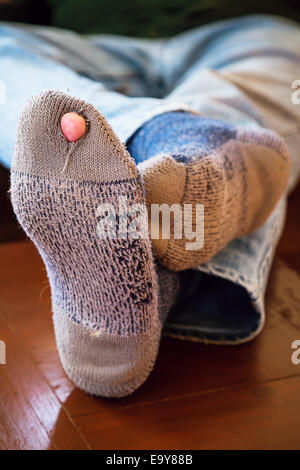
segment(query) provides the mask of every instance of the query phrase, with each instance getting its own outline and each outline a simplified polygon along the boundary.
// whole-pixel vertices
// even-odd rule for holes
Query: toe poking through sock
[[[20,115],[17,130],[17,139],[18,143],[12,164],[13,169],[27,173],[34,171],[36,175],[56,177],[63,175],[70,179],[84,181],[107,182],[129,178],[137,178],[138,174],[136,166],[125,147],[102,114],[90,104],[78,98],[72,97],[60,92],[48,91],[31,98],[26,105]]]
[[[87,127],[85,119],[80,115],[75,112],[68,112],[62,116],[61,121],[61,129],[62,133],[66,139],[70,142],[75,142],[79,140],[86,132]]]

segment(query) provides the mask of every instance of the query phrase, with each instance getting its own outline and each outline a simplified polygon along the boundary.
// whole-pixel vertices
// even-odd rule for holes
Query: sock
[[[99,239],[96,232],[99,205],[109,203],[115,207],[118,221],[119,215],[117,201],[120,196],[127,199],[128,203],[144,203],[144,192],[135,164],[102,115],[90,105],[80,100],[55,92],[46,92],[32,99],[23,112],[19,122],[16,146],[11,175],[11,197],[14,210],[21,225],[35,244],[45,264],[50,283],[55,334],[62,364],[67,374],[76,385],[89,393],[102,396],[119,397],[130,394],[145,381],[153,367],[157,354],[163,321],[177,294],[178,281],[175,275],[155,265],[149,239]],[[67,142],[60,130],[61,117],[69,112],[76,112],[85,118],[88,128],[83,137],[75,142]]]
[[[283,140],[274,132],[260,128],[254,129],[238,128],[218,120],[206,119],[200,116],[185,112],[171,112],[156,116],[140,128],[129,142],[128,149],[131,155],[136,161],[145,186],[148,211],[151,215],[151,204],[180,204],[182,208],[187,204],[192,204],[191,224],[194,233],[204,232],[204,244],[199,243],[187,249],[187,244],[191,241],[185,235],[180,239],[165,239],[161,236],[152,240],[153,250],[160,263],[171,270],[177,271],[195,267],[208,261],[232,240],[254,232],[266,221],[285,189],[289,172],[289,156]],[[204,204],[204,230],[196,224],[196,204]],[[174,221],[171,220],[171,236],[174,232]]]

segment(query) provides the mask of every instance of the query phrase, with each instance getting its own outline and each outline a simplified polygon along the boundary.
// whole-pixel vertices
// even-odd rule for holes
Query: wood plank
[[[262,334],[253,342],[238,347],[207,346],[202,344],[181,341],[164,338],[161,345],[159,357],[154,371],[145,385],[133,395],[122,400],[111,400],[110,406],[120,407],[162,400],[167,398],[243,384],[249,384],[299,374],[290,360],[292,341],[299,336],[299,329],[300,277],[285,264],[278,259],[274,265],[270,279],[267,296],[267,325]],[[40,293],[47,281],[42,263],[34,247],[28,242],[0,246],[0,256],[9,268],[6,276],[3,269],[0,274],[0,311],[29,348],[32,356],[57,396],[66,407],[71,416],[96,412],[106,409],[107,401],[90,397],[74,387],[62,370],[56,349],[51,318],[49,291],[44,289],[41,297]],[[290,285],[293,285],[294,303],[286,305],[287,292],[290,298]],[[18,294],[16,297],[16,285],[18,285]]]
[[[0,271],[0,340],[6,335],[8,354],[13,353],[9,361],[10,367],[0,365],[0,446],[13,446],[19,448],[83,448],[90,444],[95,448],[106,446],[125,448],[133,443],[143,447],[142,436],[149,447],[168,448],[171,444],[197,448],[213,447],[252,446],[267,448],[299,448],[299,408],[298,403],[300,366],[291,364],[291,342],[300,338],[299,306],[300,302],[300,220],[298,216],[300,196],[300,187],[292,197],[285,231],[277,251],[282,259],[277,256],[269,282],[266,299],[267,311],[267,324],[262,334],[253,342],[237,347],[218,347],[163,338],[157,364],[147,383],[132,396],[121,400],[108,400],[91,397],[73,386],[62,370],[56,349],[51,318],[50,293],[44,268],[36,250],[30,242],[0,245],[0,259],[3,267]],[[250,441],[237,438],[247,427],[245,421],[249,421]],[[213,434],[216,426],[218,431],[213,441]],[[250,404],[248,414],[247,399]]]
[[[286,224],[282,235],[277,248],[277,252],[283,260],[287,262],[291,268],[295,269],[299,274],[300,272],[300,221],[299,213],[300,201],[300,183],[295,190],[290,196],[288,202],[288,209],[287,213]]]
[[[44,427],[34,411],[30,402],[24,394],[22,388],[16,387],[11,379],[13,374],[17,372],[15,368],[11,369],[11,364],[18,363],[19,355],[16,355],[12,339],[13,333],[0,320],[0,329],[1,339],[5,342],[7,349],[6,364],[0,366],[0,440],[2,449],[46,449],[49,444],[49,437]]]
[[[287,448],[300,449],[300,377],[296,377],[239,389],[168,400],[164,402],[120,409],[111,408],[104,413],[75,417],[75,421],[93,449],[210,449],[254,449]]]
[[[2,364],[0,367],[0,379],[1,383],[0,396],[0,450],[39,450],[46,449],[49,445],[49,437],[41,423],[38,419],[32,408],[28,402],[24,397],[21,390],[16,390],[5,373],[5,368]]]
[[[0,399],[2,406],[0,413],[1,420],[6,428],[6,432],[1,432],[7,441],[2,443],[7,448],[12,449],[16,448],[43,449],[50,447],[70,449],[87,449],[87,446],[53,392],[48,385],[45,379],[29,356],[24,345],[20,343],[16,335],[4,322],[0,317],[0,326],[1,338],[6,342],[7,353],[6,364],[1,366]]]

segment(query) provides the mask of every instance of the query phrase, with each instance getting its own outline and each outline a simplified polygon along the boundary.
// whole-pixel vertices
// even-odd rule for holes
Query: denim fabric
[[[124,143],[145,123],[157,115],[175,110],[196,112],[207,118],[224,120],[229,124],[271,127],[286,139],[292,158],[292,170],[289,185],[289,191],[298,181],[300,170],[299,144],[300,106],[292,103],[292,81],[300,78],[300,36],[298,27],[291,22],[276,17],[252,16],[217,23],[198,28],[170,39],[154,40],[123,38],[107,35],[83,37],[71,32],[52,28],[0,23],[0,119],[3,124],[0,131],[0,161],[9,168],[12,157],[18,116],[29,97],[47,89],[59,90],[92,103],[108,120],[116,133]],[[286,193],[266,223],[255,234],[232,242],[208,263],[183,274],[181,283],[194,286],[188,297],[181,297],[170,315],[165,328],[165,333],[175,336],[224,343],[237,343],[251,339],[262,329],[264,322],[264,293],[275,248],[284,223],[286,200]]]

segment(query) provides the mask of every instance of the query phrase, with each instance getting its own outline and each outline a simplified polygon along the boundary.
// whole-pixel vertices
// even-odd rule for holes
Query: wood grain
[[[300,376],[280,381],[270,382],[246,388],[212,392],[207,394],[172,399],[165,402],[149,404],[141,409],[139,406],[133,408],[111,409],[105,413],[86,415],[75,419],[76,424],[94,449],[146,449],[269,449],[275,446],[282,446],[300,449],[300,403],[299,399],[300,383]]]
[[[102,449],[158,448],[195,449],[238,448],[277,449],[300,448],[300,367],[291,363],[291,342],[300,337],[300,192],[300,186],[291,197],[286,227],[278,247],[266,294],[267,324],[261,335],[250,343],[236,347],[207,346],[202,344],[163,338],[156,367],[146,383],[133,395],[121,400],[94,398],[75,388],[62,370],[56,350],[51,317],[50,292],[44,267],[36,250],[29,241],[0,245],[0,338],[7,343],[7,365],[0,365],[0,447],[12,449]]]

